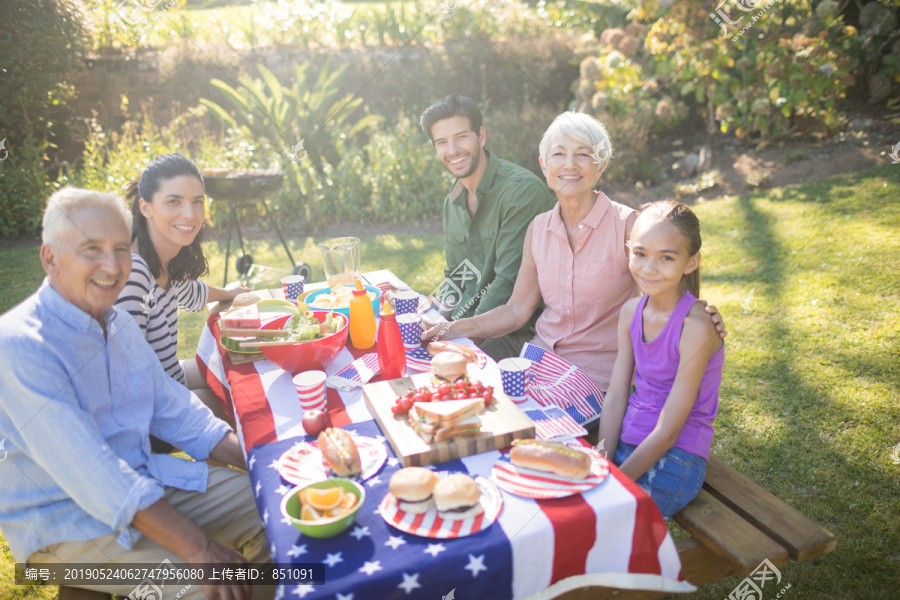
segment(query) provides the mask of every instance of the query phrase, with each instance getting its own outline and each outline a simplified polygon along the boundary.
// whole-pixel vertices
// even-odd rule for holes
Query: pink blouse
[[[617,352],[617,326],[620,309],[627,300],[637,295],[637,286],[629,271],[625,237],[626,221],[635,210],[610,200],[601,192],[597,192],[597,201],[579,225],[574,253],[570,248],[559,206],[534,218],[531,250],[536,264],[540,291],[546,307],[536,323],[537,334],[532,343],[555,352],[584,371],[605,392],[608,388]]]

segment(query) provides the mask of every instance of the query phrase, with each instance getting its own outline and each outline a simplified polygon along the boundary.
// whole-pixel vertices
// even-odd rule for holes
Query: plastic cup
[[[394,296],[395,310],[397,315],[409,314],[418,312],[419,295],[417,292],[410,290],[397,292]]]
[[[522,403],[527,400],[532,367],[532,362],[528,359],[518,357],[501,359],[498,364],[500,371],[503,390],[506,395],[516,404]]]
[[[323,260],[323,265],[327,281],[330,286],[345,284],[354,284],[360,277],[361,268],[360,247],[360,239],[353,237],[344,237],[328,239],[318,244]]]
[[[327,376],[324,371],[313,370],[302,372],[293,377],[293,381],[298,394],[301,406],[304,412],[310,410],[321,410],[325,408],[325,381]]]
[[[281,278],[282,288],[284,293],[285,299],[296,304],[300,295],[303,294],[305,277],[301,275],[291,275]]]
[[[421,318],[418,313],[398,314],[396,318],[404,345],[405,349],[413,349],[421,347],[421,327],[420,329]]]

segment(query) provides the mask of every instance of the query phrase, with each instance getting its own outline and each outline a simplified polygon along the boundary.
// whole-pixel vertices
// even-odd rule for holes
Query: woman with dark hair
[[[177,355],[177,308],[193,312],[203,309],[207,303],[232,299],[238,294],[249,290],[243,287],[224,289],[208,285],[197,278],[208,274],[208,264],[202,250],[202,229],[205,217],[205,189],[200,171],[192,161],[182,155],[173,153],[159,156],[144,168],[139,179],[129,184],[126,196],[132,203],[133,224],[132,235],[133,268],[128,281],[116,304],[130,313],[137,322],[166,371],[172,378],[188,387],[221,418],[226,418],[216,397],[206,385],[197,368],[195,358],[179,362]]]

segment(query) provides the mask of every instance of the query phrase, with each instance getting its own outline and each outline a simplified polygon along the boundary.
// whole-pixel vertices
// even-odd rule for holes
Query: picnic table
[[[513,592],[518,597],[590,600],[612,599],[647,600],[690,589],[734,574],[746,576],[735,589],[736,598],[755,590],[757,599],[783,583],[778,569],[791,561],[807,561],[832,551],[836,545],[835,536],[717,458],[711,456],[702,492],[674,518],[693,537],[673,542],[652,501],[612,465],[608,481],[579,500],[551,500],[543,503],[505,495],[504,512],[513,513],[523,505],[531,509],[538,522],[522,534],[525,543],[502,557],[509,563],[508,571],[533,571]],[[276,562],[314,562],[316,547],[331,549],[322,556],[333,562],[346,535],[331,540],[311,540],[280,522],[276,501],[288,488],[269,466],[302,432],[299,404],[283,380],[290,378],[265,362],[234,366],[216,342],[218,307],[214,307],[198,347],[198,357],[209,382],[235,418],[263,518],[273,540],[272,555]],[[371,535],[361,536],[382,554],[402,556],[414,547],[448,556],[434,545],[465,544],[462,572],[476,580],[485,565],[478,562],[492,530],[504,530],[503,518],[486,532],[452,541],[422,540],[393,531],[365,505],[369,514],[360,513]],[[358,391],[340,392],[329,388],[327,403],[333,422],[365,434],[378,435]],[[496,458],[496,451],[455,462],[450,468],[484,474]],[[627,564],[645,562],[643,573],[611,572],[609,556],[627,557]],[[368,585],[358,599],[371,597],[396,570],[380,564],[381,570],[371,571],[381,586]],[[106,596],[76,588],[60,588],[60,597],[69,600],[96,600]],[[396,464],[379,473],[381,482],[367,488],[369,498],[381,498]],[[612,509],[608,496],[618,496],[634,507],[626,523],[615,523],[625,511]],[[362,353],[349,346],[326,370],[331,374]],[[282,597],[319,597],[314,589],[281,590]],[[389,271],[377,271],[365,275],[373,283],[396,280]],[[401,582],[413,592],[419,579],[400,571]],[[487,576],[512,585],[513,575],[492,570]],[[488,593],[463,593],[464,586],[456,585],[459,597],[498,597]],[[450,589],[429,587],[428,597],[445,596]],[[452,565],[441,559],[436,570],[450,573]],[[567,523],[563,516],[574,508],[580,516]],[[594,528],[586,527],[582,520],[592,512]],[[557,556],[555,538],[565,542],[563,551]],[[405,598],[404,589],[394,586],[389,592]],[[585,557],[576,567],[569,552]],[[616,536],[617,529],[631,530],[631,536]],[[353,598],[351,591],[337,597],[331,589],[331,597]],[[606,552],[605,563],[597,561],[599,552]]]
[[[377,512],[391,475],[402,466],[389,445],[387,463],[377,475],[365,482],[367,499],[350,531],[330,540],[314,540],[304,536],[281,518],[280,501],[292,487],[276,470],[278,458],[305,436],[300,420],[302,413],[290,375],[266,360],[236,366],[217,343],[218,315],[212,313],[198,344],[198,360],[211,388],[227,402],[248,460],[251,481],[257,494],[257,503],[272,544],[271,553],[276,563],[326,562],[329,580],[321,586],[292,586],[281,590],[285,597],[318,598],[428,598],[447,595],[452,589],[459,598],[551,598],[567,591],[591,585],[650,590],[665,593],[692,591],[693,587],[683,579],[675,545],[652,499],[612,465],[607,479],[590,491],[563,499],[535,500],[503,493],[503,508],[496,522],[479,533],[456,539],[432,539],[409,534],[388,525]],[[332,423],[358,435],[380,439],[382,434],[367,407],[360,389],[342,390],[327,389],[327,407]],[[440,470],[467,472],[474,476],[488,477],[501,452],[490,451],[435,466]],[[330,376],[369,351],[360,351],[349,345],[323,370]],[[364,274],[369,283],[402,283],[388,270]]]

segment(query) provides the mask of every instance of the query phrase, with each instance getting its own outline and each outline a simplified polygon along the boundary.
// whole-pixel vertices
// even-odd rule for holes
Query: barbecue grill
[[[236,260],[235,267],[239,274],[245,276],[255,265],[252,257],[246,250],[240,226],[240,210],[253,203],[260,203],[266,216],[284,248],[291,265],[293,274],[305,276],[306,281],[310,281],[311,269],[307,264],[295,262],[276,220],[269,210],[265,199],[274,195],[281,187],[283,183],[284,173],[280,171],[233,171],[225,169],[212,169],[204,171],[205,192],[214,199],[228,205],[228,229],[226,247],[224,285],[228,283],[228,273],[232,232],[236,231],[241,253]]]

